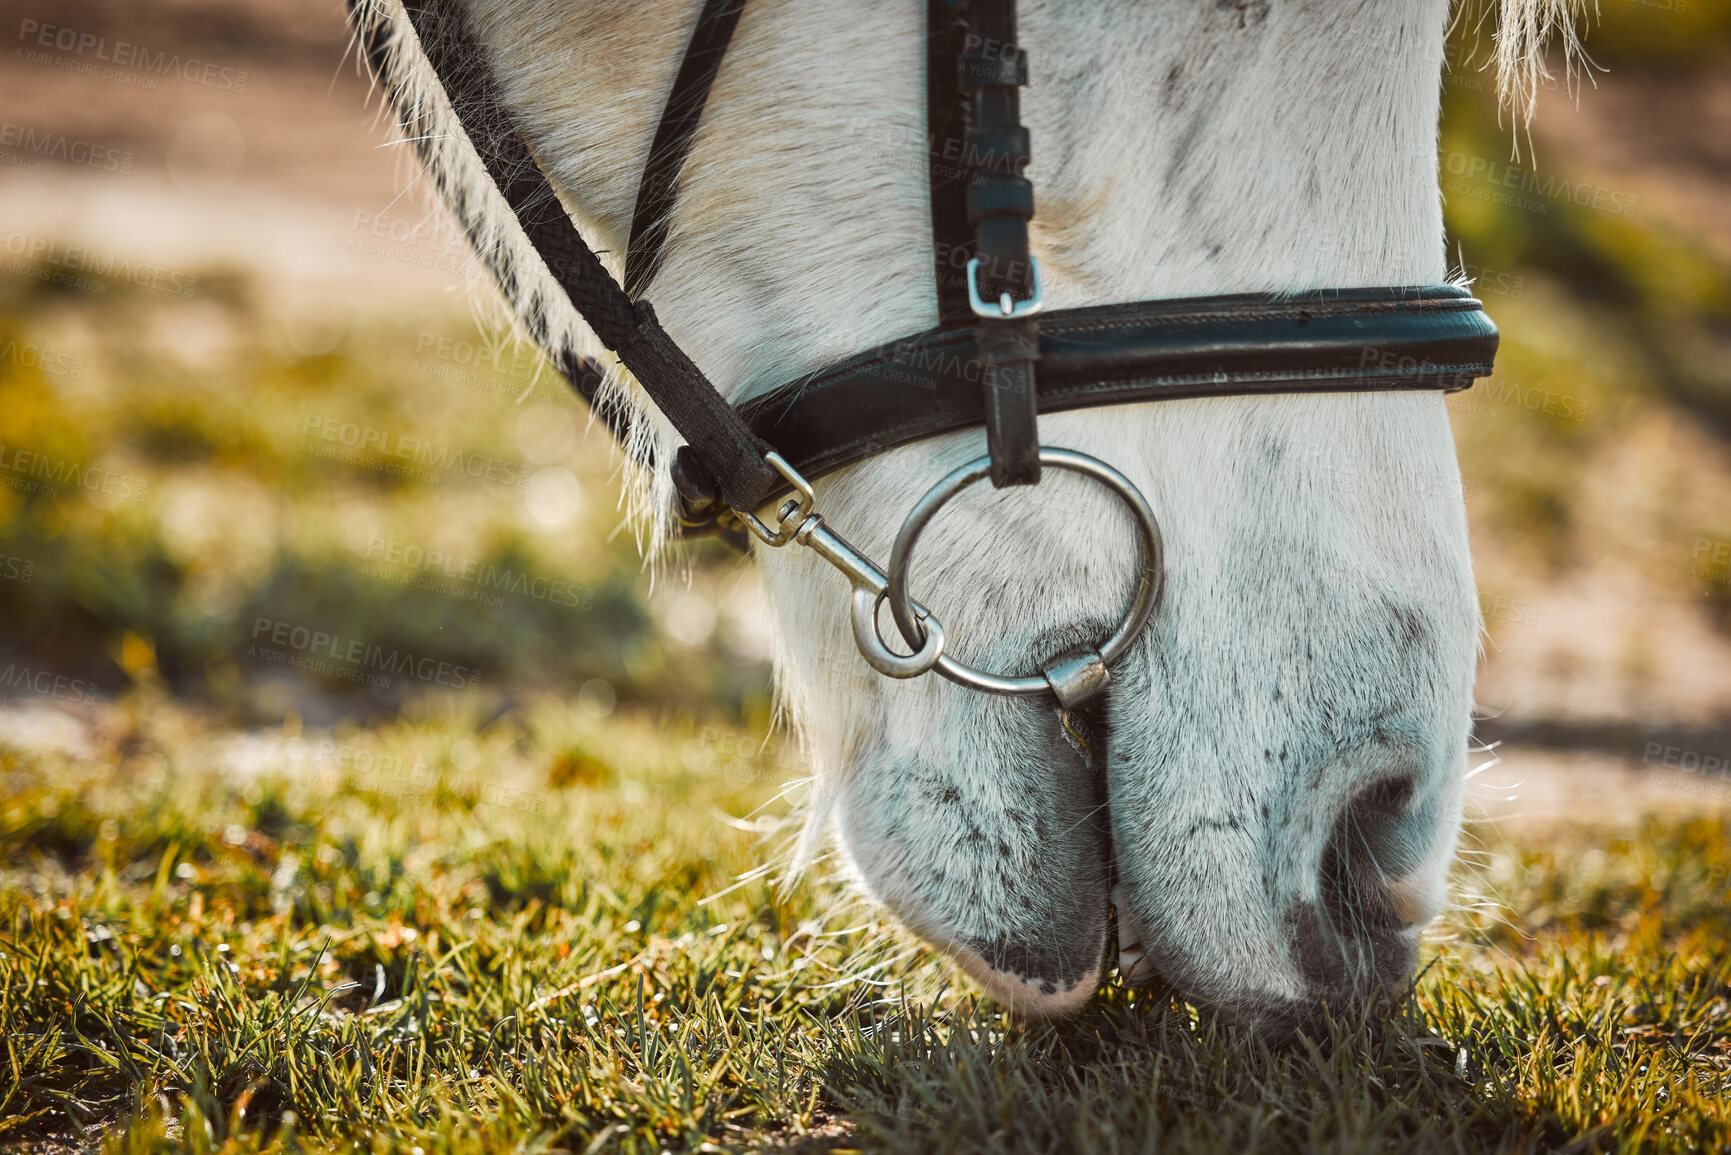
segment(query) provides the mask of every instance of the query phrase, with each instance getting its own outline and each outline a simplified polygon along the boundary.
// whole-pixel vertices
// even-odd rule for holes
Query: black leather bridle
[[[401,0],[409,21],[470,142],[526,235],[581,317],[637,381],[686,442],[670,465],[686,534],[745,528],[769,545],[804,543],[841,569],[854,587],[853,633],[866,660],[886,675],[908,678],[931,669],[972,688],[1011,694],[1053,693],[1066,706],[1085,700],[1109,682],[1107,668],[1151,618],[1162,584],[1159,530],[1147,503],[1122,474],[1086,455],[1039,445],[1039,413],[1166,399],[1276,393],[1462,390],[1490,372],[1499,337],[1477,300],[1457,286],[1326,289],[1293,294],[1238,294],[1044,311],[1026,224],[1035,212],[1028,131],[1020,124],[1019,91],[1028,81],[1028,55],[1017,44],[1014,0],[928,0],[927,105],[938,325],[731,406],[668,335],[645,297],[661,264],[682,169],[745,0],[706,0],[665,106],[638,191],[621,287],[584,243],[518,130],[457,0]],[[1137,594],[1120,628],[1099,647],[1060,655],[1034,676],[1008,678],[971,669],[943,654],[943,628],[907,591],[907,569],[916,536],[943,501],[983,477],[1000,487],[1038,483],[1043,464],[1081,472],[1112,487],[1131,508],[1142,544]],[[894,447],[944,433],[983,425],[989,453],[940,480],[908,517],[887,574],[822,523],[809,482]],[[400,109],[406,98],[387,67],[392,18],[377,0],[347,0],[369,62]],[[630,414],[596,399],[605,371],[581,355],[561,351],[556,366],[623,442]],[[886,598],[912,655],[899,655],[881,643],[875,614]],[[768,525],[753,511],[794,492]]]

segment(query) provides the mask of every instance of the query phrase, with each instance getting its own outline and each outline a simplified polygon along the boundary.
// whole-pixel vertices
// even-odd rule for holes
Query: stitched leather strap
[[[927,0],[927,124],[929,144],[928,166],[934,255],[934,274],[938,311],[937,327],[943,330],[971,326],[974,320],[969,304],[966,277],[967,261],[975,255],[974,230],[968,218],[969,171],[966,166],[966,119],[959,81],[962,57],[970,30],[962,12],[964,0]]]
[[[1071,309],[1042,314],[1037,401],[1041,412],[1183,398],[1324,392],[1457,391],[1490,372],[1499,337],[1495,326],[1468,291],[1452,286],[1317,291],[1291,296],[1243,294]],[[740,409],[753,430],[810,480],[900,445],[983,424],[985,417],[980,382],[986,370],[968,330],[934,330],[880,347],[748,401]]]
[[[705,0],[663,111],[638,188],[624,268],[624,289],[633,299],[641,295],[659,270],[677,197],[678,179],[688,157],[714,81],[745,4],[745,0]]]
[[[970,0],[965,8],[968,30],[958,64],[957,87],[968,97],[965,157],[970,178],[966,192],[968,220],[974,231],[978,296],[993,303],[1006,293],[1013,301],[1027,298],[1031,288],[1027,222],[1034,214],[1033,188],[1023,174],[1029,161],[1029,134],[1019,121],[1019,88],[1028,82],[1027,55],[1017,44],[1014,0]],[[1036,394],[1036,363],[1040,355],[1038,322],[1032,318],[974,317],[972,328],[975,350],[982,365],[983,417],[991,465],[990,478],[994,487],[1037,484],[1041,477]]]

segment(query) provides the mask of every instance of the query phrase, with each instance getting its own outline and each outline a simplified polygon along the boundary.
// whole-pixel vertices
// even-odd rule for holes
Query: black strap
[[[1317,291],[1289,296],[1242,294],[1071,309],[1042,314],[1037,402],[1040,412],[1183,398],[1328,392],[1457,391],[1490,372],[1498,341],[1497,329],[1468,291],[1452,286]],[[810,480],[907,443],[983,424],[982,366],[969,330],[932,331],[879,347],[746,402],[740,409],[757,433]]]
[[[640,296],[659,271],[677,197],[678,178],[689,155],[714,80],[745,5],[745,0],[705,0],[664,108],[638,188],[624,268],[624,289],[633,299]]]
[[[927,0],[927,120],[929,149],[928,162],[938,329],[969,327],[975,322],[968,300],[966,265],[975,252],[974,230],[968,218],[967,193],[970,174],[966,166],[966,116],[959,82],[962,56],[970,30],[962,11],[965,0]]]
[[[503,98],[459,6],[451,0],[405,0],[405,10],[464,130],[529,239],[578,312],[607,347],[615,352],[693,451],[695,459],[682,473],[687,502],[699,506],[718,500],[733,509],[753,510],[781,479],[764,458],[766,450],[733,409],[661,327],[648,301],[633,301],[612,278],[580,235],[509,118]]]
[[[1024,173],[1030,158],[1029,133],[1020,123],[1019,90],[1028,81],[1027,54],[1018,46],[1014,0],[969,0],[964,7],[968,29],[958,64],[958,88],[968,98],[965,154],[968,183],[966,193],[968,220],[974,231],[974,256],[978,259],[977,292],[983,302],[1026,299],[1032,286],[1027,224],[1034,211],[1033,188]],[[993,486],[1036,484],[1040,479],[1035,370],[1039,354],[1039,323],[1034,319],[979,316],[973,319],[973,342],[984,371],[984,420]]]

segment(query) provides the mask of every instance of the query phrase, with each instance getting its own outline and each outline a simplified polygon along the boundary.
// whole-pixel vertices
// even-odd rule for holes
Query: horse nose
[[[1301,1031],[1316,1035],[1328,1015],[1354,1014],[1382,992],[1403,990],[1415,963],[1419,927],[1441,900],[1427,888],[1438,887],[1453,840],[1438,838],[1437,814],[1442,802],[1423,793],[1421,776],[1401,770],[1357,789],[1337,811],[1326,840],[1311,860],[1311,883],[1287,890],[1268,873],[1269,860],[1250,848],[1280,843],[1301,824],[1247,833],[1244,843],[1227,842],[1212,854],[1195,856],[1198,867],[1212,863],[1219,871],[1208,888],[1189,880],[1120,882],[1110,897],[1116,914],[1118,970],[1124,982],[1139,986],[1160,977],[1252,1025],[1273,1045]]]
[[[1379,779],[1358,790],[1342,810],[1323,857],[1323,885],[1341,884],[1343,875],[1369,874],[1385,882],[1406,878],[1427,859],[1434,836],[1434,811],[1417,798],[1417,783],[1414,774],[1402,773]]]

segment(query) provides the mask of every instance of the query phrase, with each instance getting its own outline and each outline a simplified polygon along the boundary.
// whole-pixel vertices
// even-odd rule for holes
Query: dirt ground
[[[228,264],[256,270],[262,283],[307,306],[365,303],[386,310],[444,298],[464,255],[440,232],[414,182],[415,166],[389,138],[368,82],[357,70],[339,4],[325,0],[239,0],[224,4],[154,1],[145,5],[61,0],[15,7],[10,27],[14,50],[0,55],[0,106],[20,128],[118,151],[128,159],[120,169],[47,160],[38,172],[22,166],[32,154],[14,148],[15,163],[0,171],[0,219],[7,231],[65,239],[178,267]],[[106,63],[127,56],[120,44],[138,44],[145,57],[178,56],[193,79],[156,69]],[[82,51],[41,46],[66,42],[62,28],[105,42]]]

